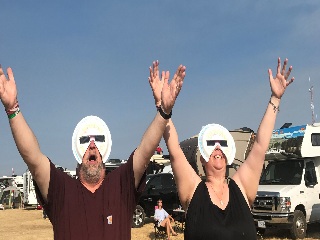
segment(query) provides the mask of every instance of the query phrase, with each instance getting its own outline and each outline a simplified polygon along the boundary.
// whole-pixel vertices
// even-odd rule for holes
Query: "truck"
[[[155,211],[155,207],[157,206],[157,200],[162,199],[163,201],[163,208],[171,215],[173,214],[173,210],[179,207],[180,203],[179,199],[176,185],[174,180],[174,176],[170,173],[163,173],[152,174],[148,174],[146,177],[146,186],[133,213],[133,220],[132,227],[137,228],[144,226],[145,218],[153,216]]]
[[[236,149],[236,153],[235,158],[232,164],[227,166],[226,177],[232,177],[236,171],[245,160],[247,157],[251,149],[255,139],[255,134],[253,130],[247,127],[243,127],[238,129],[233,130],[229,130],[235,142]],[[201,155],[198,146],[198,134],[180,142],[181,148],[185,156],[189,163],[198,175],[203,179],[206,177],[204,168],[201,163],[200,158]]]
[[[279,129],[274,129],[268,150],[265,156],[265,167],[262,172],[260,180],[257,194],[252,207],[252,212],[257,231],[262,235],[269,228],[277,228],[289,230],[293,239],[301,239],[305,238],[308,224],[320,221],[320,186],[319,182],[320,176],[320,123],[315,123],[296,126],[287,125]]]

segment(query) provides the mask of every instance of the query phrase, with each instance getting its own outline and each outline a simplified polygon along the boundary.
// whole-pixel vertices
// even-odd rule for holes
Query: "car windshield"
[[[147,175],[146,178],[146,185],[148,183],[151,177],[151,175]]]
[[[259,183],[261,185],[298,185],[301,183],[302,173],[304,165],[303,161],[301,160],[287,160],[285,161],[273,161],[268,164],[266,168],[263,172]]]

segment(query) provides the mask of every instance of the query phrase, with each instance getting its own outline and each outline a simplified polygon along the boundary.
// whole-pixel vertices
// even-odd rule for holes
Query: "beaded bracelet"
[[[279,106],[277,106],[273,103],[271,102],[271,98],[269,101],[269,105],[270,103],[273,108],[274,113],[275,113],[277,112],[275,111],[280,112]]]

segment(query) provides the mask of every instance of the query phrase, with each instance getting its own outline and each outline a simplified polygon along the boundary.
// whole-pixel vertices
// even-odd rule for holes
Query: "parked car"
[[[153,216],[155,211],[155,206],[157,206],[157,200],[161,198],[163,201],[163,207],[169,214],[173,214],[173,209],[177,209],[180,204],[178,194],[173,175],[170,173],[160,173],[154,174],[147,175],[146,183],[146,187],[133,214],[133,227],[137,228],[144,226],[145,218]]]

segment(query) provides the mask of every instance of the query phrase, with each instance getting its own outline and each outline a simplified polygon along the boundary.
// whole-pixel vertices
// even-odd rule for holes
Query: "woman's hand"
[[[271,69],[268,70],[269,76],[270,85],[272,93],[272,96],[274,96],[280,99],[284,93],[287,87],[288,86],[294,81],[294,77],[292,77],[289,81],[288,79],[292,70],[292,66],[291,65],[286,73],[287,62],[288,64],[288,59],[286,58],[283,66],[281,70],[281,61],[279,57],[278,59],[277,73],[275,77],[276,78],[273,78]]]

